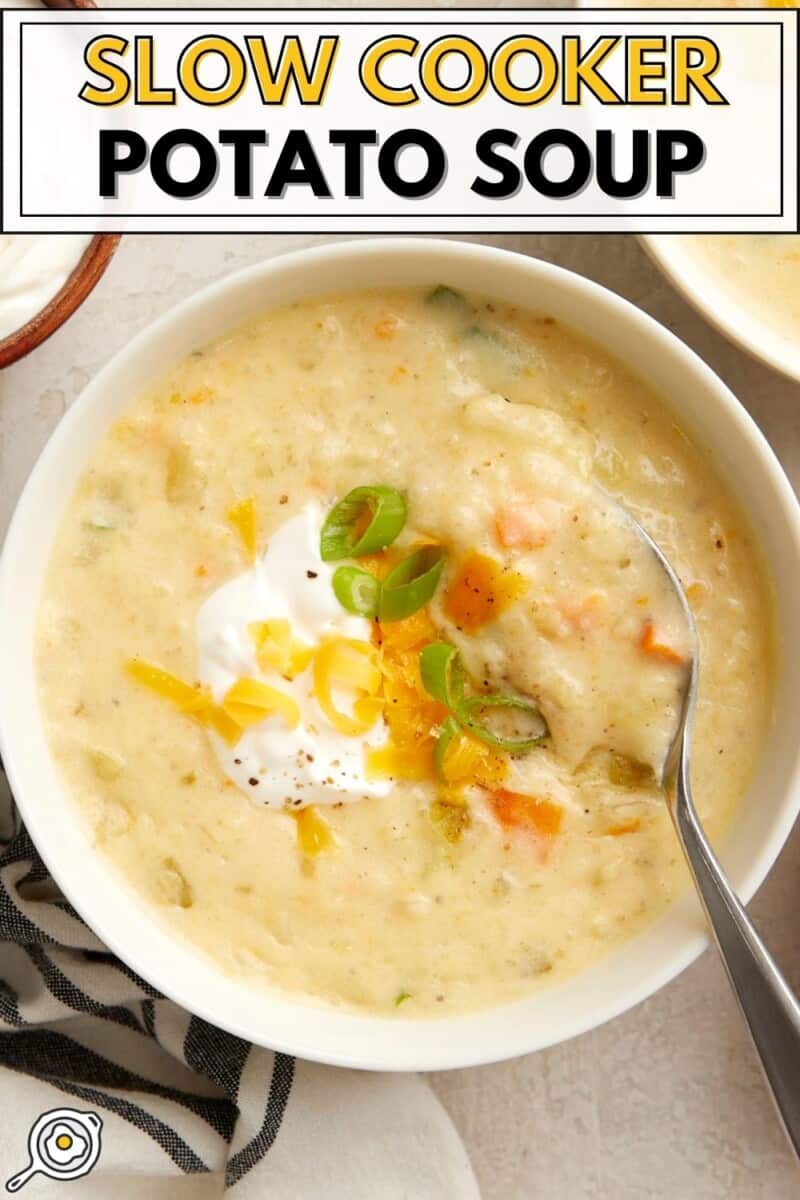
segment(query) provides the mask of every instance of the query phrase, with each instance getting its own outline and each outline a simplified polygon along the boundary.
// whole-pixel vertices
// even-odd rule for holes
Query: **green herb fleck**
[[[426,303],[433,305],[456,310],[463,310],[471,307],[462,293],[446,285],[437,285],[426,297]]]
[[[471,826],[471,812],[465,803],[454,803],[440,797],[430,805],[430,818],[433,824],[437,826],[447,842],[455,844],[460,840],[465,830]]]

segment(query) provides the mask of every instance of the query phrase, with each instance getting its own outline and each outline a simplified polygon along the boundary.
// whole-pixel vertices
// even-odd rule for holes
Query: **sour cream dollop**
[[[294,639],[314,646],[326,637],[339,636],[370,643],[370,621],[347,613],[336,600],[331,583],[334,568],[319,557],[319,535],[326,513],[320,504],[310,503],[276,530],[263,556],[248,570],[213,592],[199,610],[196,624],[199,680],[209,685],[217,702],[241,676],[260,679],[294,698],[302,716],[296,728],[290,730],[277,714],[246,730],[234,748],[212,732],[211,739],[223,773],[256,802],[278,807],[332,804],[386,795],[392,786],[388,780],[367,780],[364,765],[364,749],[383,745],[388,733],[380,720],[362,737],[348,737],[331,725],[314,697],[312,666],[291,680],[262,672],[257,661],[256,648],[248,628],[251,623],[274,619],[288,619]]]
[[[40,312],[57,294],[81,259],[91,240],[91,236],[77,235],[0,235],[0,340],[19,329]]]

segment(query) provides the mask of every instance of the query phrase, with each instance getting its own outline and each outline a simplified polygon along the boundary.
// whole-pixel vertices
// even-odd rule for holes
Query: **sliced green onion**
[[[518,696],[487,693],[464,698],[464,673],[458,649],[450,643],[437,642],[426,645],[420,653],[419,666],[423,684],[430,695],[450,710],[450,714],[440,727],[434,754],[434,760],[438,773],[442,775],[445,754],[454,737],[464,732],[487,745],[511,753],[524,753],[544,741],[550,734],[545,718],[534,703]],[[534,723],[535,731],[531,736],[523,738],[511,738],[495,733],[479,719],[487,709],[513,710],[527,715]]]
[[[333,574],[332,585],[335,594],[340,603],[348,612],[373,619],[377,615],[380,592],[380,582],[375,576],[361,568],[352,566],[339,566]]]
[[[426,545],[416,551],[400,562],[384,579],[381,587],[378,614],[381,622],[391,622],[401,620],[411,615],[427,604],[434,594],[445,564],[446,552],[441,546]]]
[[[396,996],[394,1000],[394,1006],[399,1007],[406,1001],[413,998],[411,993],[410,993],[402,989]]]
[[[444,762],[447,751],[454,739],[462,736],[462,730],[457,720],[452,716],[448,716],[439,728],[433,758],[438,777],[444,780]]]
[[[356,487],[330,510],[323,525],[320,541],[321,558],[327,562],[379,552],[394,542],[406,522],[406,505],[403,496],[396,489],[380,485]],[[362,527],[362,522],[369,517],[366,527]]]
[[[426,645],[420,653],[419,666],[423,684],[430,695],[452,711],[456,711],[463,701],[464,674],[459,652],[455,646],[444,642],[437,642]]]
[[[531,702],[520,697],[496,694],[488,694],[474,696],[463,700],[456,709],[457,716],[470,735],[487,745],[504,750],[510,753],[524,753],[542,742],[549,734],[547,723],[537,706]],[[480,715],[488,709],[498,709],[515,710],[526,713],[534,721],[538,732],[526,738],[508,738],[494,733],[480,721]]]

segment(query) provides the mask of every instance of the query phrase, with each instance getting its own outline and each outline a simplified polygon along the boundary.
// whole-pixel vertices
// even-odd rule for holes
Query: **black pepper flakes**
[[[250,786],[258,786],[259,782],[258,778],[254,777],[250,777],[248,781]]]

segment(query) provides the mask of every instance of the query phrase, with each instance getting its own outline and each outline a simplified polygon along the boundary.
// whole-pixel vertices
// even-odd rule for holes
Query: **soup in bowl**
[[[788,596],[799,565],[796,503],[768,448],[723,385],[668,333],[606,291],[550,266],[483,248],[410,239],[329,247],[265,264],[208,289],[143,335],[88,389],[50,443],[22,499],[3,557],[3,662],[12,685],[0,711],[4,756],[29,829],[67,895],[107,942],[150,981],[193,1010],[248,1038],[314,1058],[369,1067],[448,1067],[520,1053],[592,1026],[656,988],[699,952],[703,932],[658,783],[686,674],[687,636],[657,561],[637,537],[625,510],[643,522],[678,568],[696,614],[702,652],[694,786],[705,823],[746,898],[769,867],[796,813],[796,748],[780,712],[797,618]]]
[[[800,234],[648,235],[642,239],[654,260],[675,285],[720,331],[756,357],[793,378],[800,378]]]

